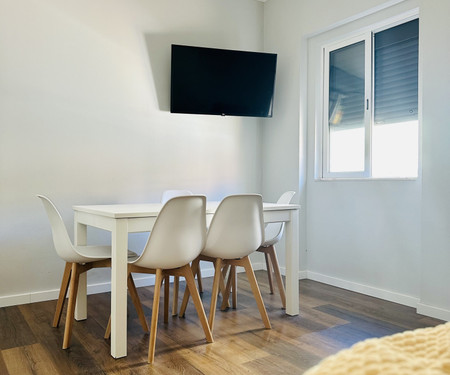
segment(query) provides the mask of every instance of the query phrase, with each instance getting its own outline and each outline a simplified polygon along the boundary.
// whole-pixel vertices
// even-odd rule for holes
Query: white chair
[[[172,190],[165,190],[162,195],[161,203],[165,204],[169,200],[175,197],[184,196],[190,196],[194,194],[188,190],[178,190],[174,189]],[[178,302],[179,280],[179,276],[174,276],[174,293],[172,307],[172,316],[176,316],[178,312]],[[202,285],[201,272],[200,267],[195,275],[197,275],[198,287],[199,292],[202,293],[203,291]],[[169,280],[165,280],[165,300],[168,299],[168,294]]]
[[[267,329],[271,328],[270,323],[250,261],[249,255],[258,249],[264,240],[264,225],[262,199],[261,195],[251,194],[234,195],[224,198],[217,209],[209,228],[205,247],[198,258],[192,264],[192,271],[195,273],[200,261],[204,260],[213,262],[215,269],[209,319],[209,326],[213,329],[219,286],[222,276],[222,267],[229,265],[233,268],[233,266],[240,266],[244,267],[264,324]],[[179,315],[184,316],[189,297],[189,293],[186,289]],[[226,289],[223,296],[224,301],[228,300],[228,289]]]
[[[78,287],[79,275],[93,268],[107,267],[111,267],[111,246],[74,246],[70,239],[63,221],[58,211],[53,203],[46,197],[42,195],[37,195],[43,204],[50,221],[54,246],[57,253],[66,263],[52,326],[57,328],[60,322],[61,316],[70,282],[70,289],[63,343],[63,349],[67,349],[70,345],[74,315],[74,311]],[[130,274],[128,277],[128,286],[142,326],[147,333],[148,328],[142,308],[138,298],[135,286]],[[133,259],[138,258],[136,254],[129,251],[129,259]]]
[[[270,289],[270,293],[273,294],[273,273],[276,279],[282,303],[282,307],[286,309],[286,301],[285,290],[279,266],[275,246],[275,244],[279,242],[284,232],[284,222],[279,223],[270,223],[265,226],[265,242],[256,250],[265,254],[266,265]],[[277,202],[280,204],[289,204],[296,193],[293,191],[287,191],[281,195]]]
[[[194,302],[207,342],[213,342],[213,338],[195,282],[190,263],[199,255],[205,244],[206,232],[206,196],[191,195],[172,198],[165,204],[157,218],[143,253],[136,259],[129,262],[129,271],[135,273],[145,273],[156,274],[149,344],[148,363],[154,363],[155,348],[159,306],[160,291],[162,282],[167,276],[183,276],[186,280],[187,288],[193,297]]]

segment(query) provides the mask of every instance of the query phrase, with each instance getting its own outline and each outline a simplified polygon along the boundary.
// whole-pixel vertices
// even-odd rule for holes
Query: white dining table
[[[128,233],[143,232],[150,232],[162,207],[162,203],[152,203],[148,204],[73,205],[75,226],[74,239],[76,245],[87,245],[87,227],[90,226],[110,231],[112,240],[111,300],[111,355],[115,358],[125,357],[127,353],[127,265]],[[285,222],[285,249],[286,279],[286,315],[299,315],[299,286],[298,281],[299,259],[299,205],[291,204],[264,203],[264,223],[277,222]],[[75,320],[83,320],[87,318],[87,285],[86,272],[80,276],[78,296],[75,313]],[[217,207],[220,202],[207,202],[207,221],[210,221]]]

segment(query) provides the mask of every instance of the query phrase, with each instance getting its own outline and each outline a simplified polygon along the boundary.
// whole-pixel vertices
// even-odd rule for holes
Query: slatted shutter
[[[374,117],[375,125],[417,120],[418,116],[418,44],[419,20],[417,19],[380,32],[374,35],[374,49],[375,53],[374,60],[374,74],[375,80],[374,95]]]

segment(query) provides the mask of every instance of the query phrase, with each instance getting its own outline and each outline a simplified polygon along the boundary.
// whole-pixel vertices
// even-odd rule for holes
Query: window
[[[324,63],[323,142],[322,149],[323,153],[322,178],[415,178],[418,174],[419,136],[418,113],[418,35],[419,21],[416,19],[399,25],[378,31],[373,31],[324,47]]]

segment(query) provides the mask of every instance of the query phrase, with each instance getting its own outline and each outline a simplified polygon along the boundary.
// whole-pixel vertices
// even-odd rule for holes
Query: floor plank
[[[88,296],[88,320],[74,323],[71,347],[67,350],[61,350],[64,327],[64,312],[60,328],[50,327],[56,301],[50,301],[12,307],[0,308],[0,374],[10,375],[35,374],[93,374],[130,375],[153,374],[157,375],[182,374],[194,375],[209,374],[301,374],[323,358],[366,338],[383,336],[410,329],[439,325],[441,321],[416,314],[415,309],[308,280],[300,280],[300,316],[288,317],[281,308],[281,302],[278,294],[270,295],[266,271],[257,271],[256,275],[273,329],[265,330],[245,274],[238,274],[238,305],[236,310],[217,311],[214,332],[214,343],[207,344],[193,304],[189,303],[185,318],[170,317],[168,324],[163,324],[162,311],[158,324],[155,365],[147,365],[147,356],[149,335],[143,332],[130,298],[128,302],[128,357],[115,360],[110,355],[109,341],[102,338],[108,321],[110,308],[110,292]],[[153,287],[138,288],[148,322],[151,315]],[[207,278],[203,280],[204,290],[202,299],[208,316],[212,278]],[[181,281],[179,294],[180,306],[185,284]]]
[[[3,350],[32,344],[37,342],[37,340],[31,331],[24,318],[20,312],[18,306],[11,306],[11,307],[0,308],[0,350]]]
[[[2,356],[5,363],[5,366],[9,374],[37,375],[58,374],[58,370],[52,361],[48,352],[43,348],[41,344],[31,344],[33,345],[28,345],[5,350],[2,351]]]

